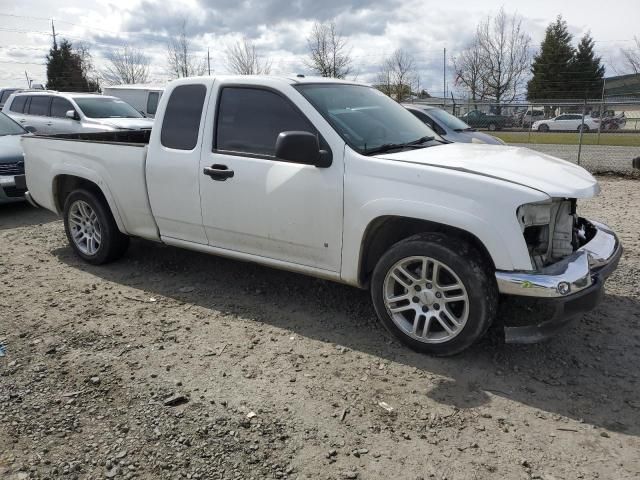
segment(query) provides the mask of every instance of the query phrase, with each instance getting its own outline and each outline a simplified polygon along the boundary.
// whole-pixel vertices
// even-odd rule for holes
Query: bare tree
[[[100,87],[99,76],[93,62],[93,57],[88,44],[84,42],[79,42],[74,45],[74,52],[79,58],[82,75],[87,79],[89,91],[100,91]]]
[[[124,84],[136,84],[148,82],[150,59],[140,50],[125,45],[122,49],[110,52],[107,57],[110,63],[102,72],[101,75],[104,82],[109,85]]]
[[[168,59],[168,66],[171,75],[177,78],[195,76],[204,74],[207,68],[206,59],[198,60],[192,52],[192,46],[191,42],[187,36],[186,29],[186,20],[183,21],[181,31],[177,38],[170,40],[167,47]]]
[[[305,61],[305,65],[324,77],[345,78],[352,70],[352,60],[347,42],[344,38],[338,31],[334,22],[326,23],[321,23],[315,22],[311,33],[307,40],[309,51],[309,59]]]
[[[625,64],[625,69],[631,73],[637,74],[640,73],[640,38],[634,36],[635,46],[627,49],[622,49],[622,54],[624,58]]]
[[[485,99],[486,93],[486,87],[484,82],[482,52],[477,38],[475,38],[471,44],[456,58],[454,58],[455,83],[464,87],[469,93],[473,101]]]
[[[269,74],[271,71],[271,60],[262,60],[256,49],[255,44],[249,40],[244,38],[232,45],[226,47],[226,54],[227,66],[230,72],[242,75],[254,75]]]
[[[377,77],[382,87],[381,90],[386,93],[399,102],[402,101],[411,95],[412,89],[418,82],[418,78],[416,72],[415,61],[412,55],[402,49],[396,49],[391,56],[384,60],[379,70]]]
[[[497,102],[514,99],[524,86],[526,76],[531,64],[530,37],[522,28],[522,21],[516,14],[508,16],[502,7],[495,17],[489,17],[477,27],[477,41],[480,52],[482,82],[486,90],[486,94]]]

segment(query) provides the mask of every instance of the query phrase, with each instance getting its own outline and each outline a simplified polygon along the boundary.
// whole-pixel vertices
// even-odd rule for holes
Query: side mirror
[[[301,131],[289,131],[280,133],[276,141],[275,152],[276,157],[283,160],[311,165],[321,168],[326,168],[330,166],[332,162],[330,153],[320,149],[319,141],[317,136],[309,132]]]
[[[22,127],[28,132],[31,133],[36,133],[37,129],[35,127],[28,125]]]
[[[65,114],[66,117],[74,120],[78,120],[79,118],[79,117],[75,110],[67,110]]]

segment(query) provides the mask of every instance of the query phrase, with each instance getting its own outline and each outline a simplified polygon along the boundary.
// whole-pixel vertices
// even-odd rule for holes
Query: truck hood
[[[0,164],[20,162],[24,160],[24,155],[20,141],[22,135],[5,135],[0,137]]]
[[[599,194],[599,186],[594,177],[584,169],[572,163],[527,148],[506,146],[474,144],[453,143],[449,144],[377,155],[379,158],[457,170],[487,176],[522,185],[541,191],[552,197],[581,198],[589,198]]]
[[[147,118],[107,118],[105,119],[87,119],[87,122],[92,124],[116,128],[133,129],[148,129],[153,127],[153,119]]]

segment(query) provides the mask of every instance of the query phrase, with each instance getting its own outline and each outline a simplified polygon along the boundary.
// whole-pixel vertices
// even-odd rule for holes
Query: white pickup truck
[[[577,201],[598,194],[598,183],[589,173],[576,165],[526,149],[502,146],[447,143],[395,101],[369,86],[332,79],[239,76],[178,79],[168,85],[160,102],[152,131],[24,137],[27,197],[32,203],[62,215],[70,244],[82,259],[97,265],[122,257],[132,236],[176,246],[299,272],[370,290],[373,304],[382,324],[412,349],[444,356],[461,351],[479,339],[492,323],[502,294],[551,304],[554,313],[547,319],[504,321],[507,341],[530,342],[550,335],[568,319],[595,307],[602,294],[604,281],[617,265],[623,248],[608,227],[577,216]]]

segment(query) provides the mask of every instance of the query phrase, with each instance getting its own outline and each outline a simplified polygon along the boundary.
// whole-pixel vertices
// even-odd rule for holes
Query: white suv
[[[6,114],[22,125],[33,127],[36,133],[48,135],[66,133],[79,133],[120,130],[125,129],[151,129],[154,120],[146,118],[126,102],[114,97],[82,93],[65,93],[52,91],[30,92],[16,92],[7,100],[2,110]]]

